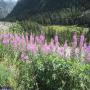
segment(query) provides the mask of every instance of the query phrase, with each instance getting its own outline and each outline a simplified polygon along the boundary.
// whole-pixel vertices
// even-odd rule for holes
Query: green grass
[[[66,26],[62,25],[53,25],[49,26],[45,26],[45,27],[47,31],[49,27],[50,30],[55,30],[57,32],[63,32],[67,31],[80,33],[87,33],[89,30],[89,28],[80,27],[75,25]]]

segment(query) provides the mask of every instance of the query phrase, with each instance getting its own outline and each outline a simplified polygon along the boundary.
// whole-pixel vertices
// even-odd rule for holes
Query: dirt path
[[[12,26],[14,24],[10,22],[0,22],[0,33],[5,33],[9,31],[10,26]]]

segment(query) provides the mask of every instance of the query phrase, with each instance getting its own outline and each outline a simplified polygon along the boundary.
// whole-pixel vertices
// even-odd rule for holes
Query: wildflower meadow
[[[6,33],[8,34],[0,34],[0,68],[1,75],[0,80],[0,86],[3,87],[9,87],[15,90],[89,90],[90,88],[90,44],[86,42],[86,39],[84,34],[81,34],[79,38],[77,34],[77,33],[74,32],[71,43],[68,43],[68,40],[65,40],[64,44],[60,43],[59,36],[57,35],[51,38],[50,42],[48,42],[45,35],[43,34],[37,35],[24,33],[20,34]]]

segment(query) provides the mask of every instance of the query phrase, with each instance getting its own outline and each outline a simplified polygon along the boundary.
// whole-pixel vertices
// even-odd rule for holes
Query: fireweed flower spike
[[[3,43],[4,45],[8,45],[9,43],[9,39],[3,39]]]
[[[51,51],[50,47],[45,40],[45,44],[42,46],[41,51],[41,52],[45,54],[49,54]]]
[[[40,37],[39,37],[42,44],[45,42],[45,36],[41,34]]]
[[[75,48],[77,47],[77,33],[75,32],[73,36],[73,38],[72,47]]]
[[[51,50],[52,50],[53,53],[55,53],[56,49],[56,47],[54,43],[54,40],[52,38],[51,41],[49,45]]]
[[[34,43],[34,36],[31,32],[30,38],[30,42],[31,44]]]
[[[64,50],[64,55],[66,58],[67,55],[67,51],[68,53],[67,49],[68,47],[67,40],[66,40],[63,46]]]
[[[65,53],[64,47],[58,47],[57,52],[58,55],[62,57],[64,57]]]
[[[24,53],[22,53],[21,56],[21,60],[28,60],[30,58]]]
[[[66,40],[64,44],[64,48],[66,49],[68,47],[67,40]]]
[[[90,45],[86,47],[85,52],[85,59],[90,62]]]
[[[35,43],[34,44],[30,43],[28,43],[27,46],[27,50],[34,54],[37,53],[37,47]]]
[[[35,41],[38,45],[39,43],[39,36],[36,36],[35,39]]]
[[[26,35],[22,34],[21,35],[17,34],[13,34],[9,33],[11,34],[0,34],[0,42],[6,46],[8,45],[12,45],[13,49],[13,50],[17,50],[21,52],[23,52],[21,56],[22,61],[23,60],[27,60],[28,58],[28,53],[33,53],[31,54],[36,55],[42,53],[48,55],[46,54],[50,54],[54,53],[55,56],[56,54],[67,59],[68,58],[76,58],[80,60],[84,60],[85,62],[85,60],[90,62],[90,45],[87,44],[85,40],[85,38],[83,34],[80,36],[80,40],[79,45],[77,45],[77,41],[78,41],[77,37],[77,33],[74,33],[73,38],[72,46],[69,46],[67,43],[67,39],[64,44],[65,45],[60,45],[58,38],[58,37],[56,34],[53,40],[52,38],[50,42],[47,42],[44,35],[43,34],[36,36],[35,36],[31,34],[30,37],[27,33]]]
[[[74,32],[72,44],[71,57],[71,58],[75,58],[76,54],[75,51],[77,47],[77,41],[78,41],[77,37],[77,33],[75,32]]]
[[[58,45],[59,44],[59,40],[58,35],[55,35],[54,39],[55,45]]]
[[[4,45],[8,45],[9,43],[9,34],[5,34],[4,36],[3,34],[2,40],[3,38],[2,42]]]
[[[83,34],[82,34],[80,38],[80,46],[81,50],[84,44],[85,40],[85,38]]]

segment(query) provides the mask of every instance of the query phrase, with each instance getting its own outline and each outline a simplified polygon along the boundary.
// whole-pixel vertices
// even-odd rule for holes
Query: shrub
[[[89,83],[90,85],[90,80],[89,82],[90,77],[90,73],[87,74],[86,71],[88,71],[90,67],[90,65],[86,64],[83,64],[81,63],[77,60],[66,60],[57,56],[57,57],[54,55],[47,55],[49,56],[44,55],[40,55],[35,57],[32,56],[31,58],[31,55],[29,61],[24,61],[19,65],[20,69],[19,67],[20,72],[19,77],[19,85],[18,85],[20,90],[25,90],[23,89],[30,90],[89,90],[90,88]]]
[[[15,88],[16,87],[16,83],[14,77],[14,72],[11,72],[10,68],[5,65],[3,64],[5,63],[0,63],[0,87],[3,87],[1,88],[6,87]]]
[[[10,32],[17,33],[23,33],[24,31],[23,27],[19,24],[21,23],[17,21],[17,22],[14,23],[9,29]]]

